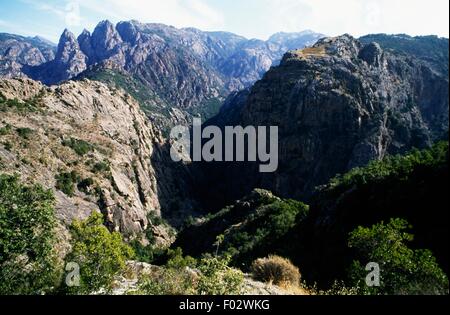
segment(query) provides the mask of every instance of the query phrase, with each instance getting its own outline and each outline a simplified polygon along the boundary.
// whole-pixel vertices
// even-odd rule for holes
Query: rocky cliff
[[[161,216],[161,203],[166,204],[173,200],[173,191],[167,191],[166,186],[170,184],[170,179],[160,181],[159,173],[166,169],[161,167],[156,171],[152,163],[164,163],[161,134],[151,124],[141,111],[137,102],[123,91],[110,89],[104,84],[87,80],[66,83],[59,86],[46,87],[40,83],[26,79],[0,81],[0,109],[1,113],[0,134],[0,172],[11,174],[18,173],[25,182],[40,183],[46,187],[53,189],[56,197],[56,211],[58,219],[65,224],[69,224],[75,219],[84,219],[93,211],[101,211],[105,216],[105,223],[110,229],[120,231],[127,239],[142,236],[144,231],[152,231],[158,244],[171,243],[168,226],[158,226],[152,222],[153,218]]]
[[[266,188],[283,197],[294,197],[306,201],[317,186],[324,184],[336,174],[342,174],[355,167],[365,165],[372,160],[380,159],[389,154],[402,153],[414,147],[421,148],[427,147],[437,140],[447,137],[449,108],[448,87],[448,77],[417,56],[393,50],[383,50],[380,44],[373,42],[365,44],[348,35],[323,39],[312,47],[289,52],[283,58],[279,67],[273,68],[249,90],[232,95],[227,101],[218,117],[211,120],[208,124],[254,126],[280,126],[279,170],[273,174],[259,174],[256,165],[205,165],[209,176],[206,182],[204,195],[212,195],[212,199],[223,198],[223,194],[214,194],[215,191],[225,192],[230,200],[234,200],[255,187]],[[440,67],[448,67],[448,58]]]

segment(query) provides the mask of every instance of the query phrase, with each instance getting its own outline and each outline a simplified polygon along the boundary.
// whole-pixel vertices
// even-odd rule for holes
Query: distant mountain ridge
[[[179,29],[161,24],[146,24],[135,21],[121,22],[115,25],[108,21],[101,21],[92,33],[86,30],[77,37],[67,29],[63,32],[54,56],[26,63],[19,59],[15,61],[25,66],[22,72],[33,79],[38,80],[48,85],[56,84],[75,77],[94,65],[123,70],[157,92],[160,96],[171,104],[183,108],[200,105],[206,100],[227,95],[229,91],[239,90],[252,84],[262,76],[275,62],[279,61],[285,52],[294,48],[301,48],[314,43],[324,35],[309,31],[298,33],[278,33],[267,41],[257,40],[249,40],[235,34],[223,32],[205,32],[192,28]],[[4,68],[1,76],[8,76],[8,71]],[[31,39],[29,45],[35,45]]]
[[[0,33],[0,77],[12,78],[25,76],[23,68],[27,66],[37,66],[55,59],[56,48],[51,42],[39,37],[27,37],[4,33]]]

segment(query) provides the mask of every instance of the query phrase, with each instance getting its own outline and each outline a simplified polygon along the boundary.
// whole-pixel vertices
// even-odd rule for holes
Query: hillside
[[[274,67],[250,89],[231,95],[222,108],[219,115],[208,121],[205,125],[234,126],[279,126],[279,168],[274,174],[260,174],[256,163],[205,163],[207,177],[204,183],[200,183],[202,194],[211,197],[211,201],[222,206],[242,197],[256,188],[267,189],[282,197],[308,201],[317,186],[325,184],[335,175],[345,173],[355,167],[362,166],[373,160],[379,160],[390,154],[404,153],[413,148],[426,148],[436,141],[448,138],[448,77],[436,72],[413,55],[398,54],[383,50],[378,43],[364,44],[348,35],[323,39],[312,47],[287,53],[278,67]]]
[[[407,230],[415,236],[413,241],[409,246],[416,249],[429,248],[442,269],[448,274],[448,210],[449,202],[446,192],[448,188],[448,143],[441,143],[426,151],[414,151],[404,156],[386,157],[383,161],[374,162],[363,168],[357,168],[344,175],[335,178],[328,185],[321,187],[313,197],[310,207],[304,204],[275,197],[269,192],[257,190],[233,205],[186,227],[179,235],[173,247],[182,247],[186,253],[197,257],[206,252],[215,252],[214,242],[219,235],[224,235],[224,239],[219,248],[220,252],[232,255],[234,265],[247,270],[255,259],[273,254],[289,258],[302,270],[303,278],[309,283],[317,283],[326,288],[339,279],[351,284],[348,274],[352,261],[357,259],[356,252],[348,246],[350,233],[360,226],[367,227],[396,218],[401,218],[410,223],[412,228]]]

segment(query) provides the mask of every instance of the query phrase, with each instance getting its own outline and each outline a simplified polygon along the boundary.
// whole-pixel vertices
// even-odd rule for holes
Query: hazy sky
[[[56,42],[65,27],[77,34],[84,28],[92,30],[100,20],[108,19],[113,22],[135,19],[144,22],[158,22],[180,27],[192,26],[205,30],[220,30],[233,32],[251,38],[267,39],[271,34],[279,31],[294,32],[309,29],[329,35],[339,35],[347,32],[356,36],[372,33],[406,33],[412,35],[426,35],[431,34],[449,37],[449,0],[443,0],[58,0],[0,0],[0,31],[25,35],[40,35]]]

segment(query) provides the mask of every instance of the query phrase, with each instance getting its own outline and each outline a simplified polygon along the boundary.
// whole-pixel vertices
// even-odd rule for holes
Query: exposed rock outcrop
[[[219,116],[208,124],[254,126],[279,126],[279,169],[273,174],[260,174],[257,167],[252,165],[206,165],[208,179],[203,195],[221,198],[215,191],[224,191],[230,194],[225,204],[240,197],[255,187],[266,188],[283,197],[294,197],[306,201],[317,185],[326,184],[331,177],[390,154],[402,153],[414,147],[421,148],[428,147],[435,141],[448,136],[449,97],[448,92],[448,77],[437,72],[421,59],[395,51],[383,51],[380,45],[375,43],[364,44],[348,35],[338,37],[322,39],[314,47],[289,52],[284,57],[279,67],[273,68],[258,82],[251,89],[232,96],[225,104]],[[448,67],[448,60],[441,67]],[[223,190],[232,186],[237,188]],[[240,184],[236,185],[237,177]]]
[[[66,29],[61,36],[56,53],[55,59],[48,63],[43,64],[34,68],[31,68],[27,74],[45,84],[51,84],[63,82],[78,75],[87,69],[87,57],[81,50],[76,37],[71,32]]]
[[[155,149],[163,143],[159,132],[151,125],[135,100],[120,90],[112,90],[102,83],[85,80],[77,82],[71,82],[49,88],[30,80],[0,80],[1,101],[17,99],[14,104],[23,104],[28,112],[19,110],[14,106],[3,108],[1,127],[7,127],[8,132],[1,135],[0,154],[0,170],[4,173],[19,173],[25,182],[38,183],[54,190],[56,198],[56,213],[59,220],[67,225],[74,219],[84,219],[93,211],[101,211],[105,216],[107,225],[110,229],[119,231],[127,238],[133,238],[141,235],[146,229],[153,229],[158,244],[168,244],[171,240],[168,230],[149,221],[149,214],[160,216],[161,212],[160,200],[174,199],[172,195],[166,195],[158,190],[165,185],[159,182],[152,163],[152,158],[156,160]],[[73,194],[68,194],[63,187],[58,187],[57,177],[74,171],[75,176],[72,176]]]

